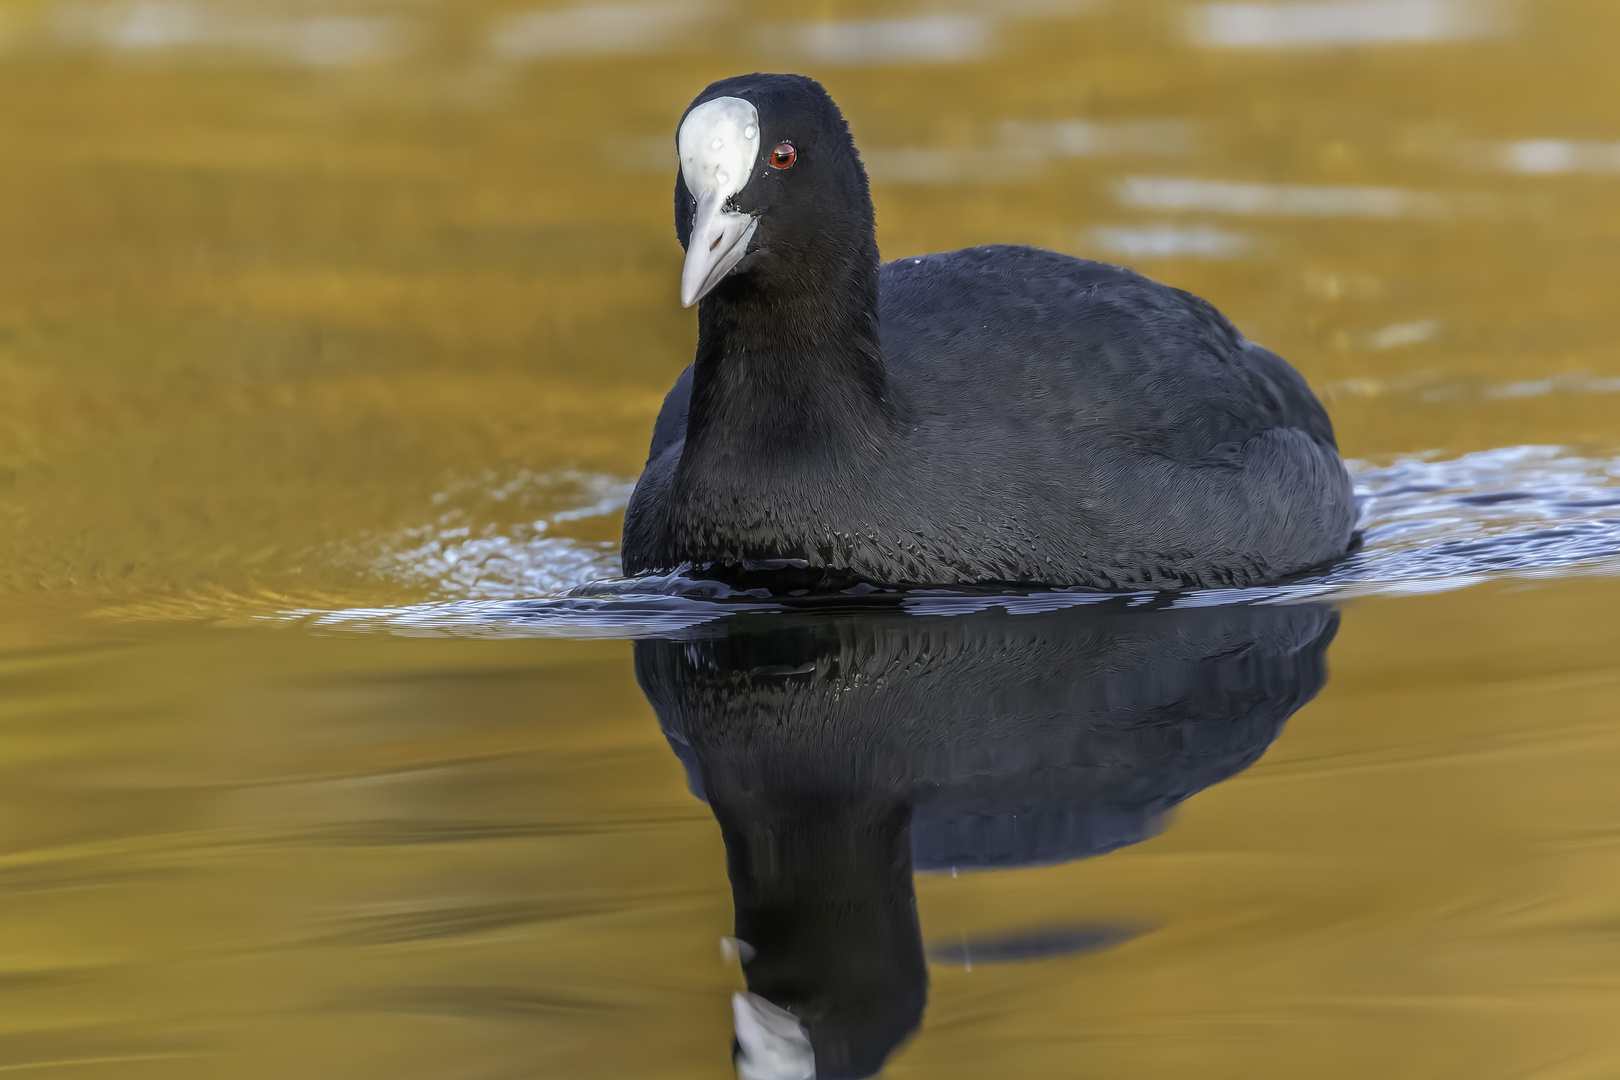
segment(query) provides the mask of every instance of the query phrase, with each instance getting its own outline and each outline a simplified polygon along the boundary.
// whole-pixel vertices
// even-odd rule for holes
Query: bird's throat
[[[849,533],[878,520],[884,494],[874,479],[893,476],[902,461],[902,425],[887,380],[877,340],[876,316],[853,309],[805,312],[753,305],[731,292],[705,298],[700,309],[700,333],[685,440],[668,499],[667,539],[684,561],[730,565],[757,560],[802,560],[819,567],[848,566]]]
[[[704,301],[699,312],[699,335],[685,453],[712,465],[716,457],[736,458],[754,469],[828,470],[854,466],[889,443],[897,433],[897,416],[879,345],[875,295],[846,297],[844,303],[773,303],[748,289],[731,289]]]

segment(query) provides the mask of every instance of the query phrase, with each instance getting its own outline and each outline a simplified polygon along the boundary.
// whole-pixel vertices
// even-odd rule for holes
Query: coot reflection
[[[1087,857],[1145,839],[1170,807],[1251,765],[1325,681],[1325,653],[1338,625],[1334,610],[1315,605],[1143,611],[1112,604],[1030,614],[795,613],[739,616],[682,639],[637,642],[637,675],[698,795],[708,800],[724,836],[749,996],[737,999],[737,1064],[744,1077],[869,1077],[921,1020],[928,979],[912,884],[913,871],[1025,866]]]

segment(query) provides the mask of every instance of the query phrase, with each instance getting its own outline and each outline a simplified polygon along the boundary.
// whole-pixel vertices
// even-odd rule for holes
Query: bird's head
[[[864,260],[874,229],[866,175],[841,112],[819,83],[799,75],[756,74],[725,79],[706,88],[685,112],[676,134],[681,170],[675,186],[676,233],[687,252],[681,282],[681,303],[689,308],[731,276],[775,277],[813,289],[824,273],[853,258]]]

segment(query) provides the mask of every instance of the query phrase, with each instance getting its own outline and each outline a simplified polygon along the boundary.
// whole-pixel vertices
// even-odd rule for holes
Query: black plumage
[[[1021,246],[989,246],[880,263],[867,179],[843,117],[819,84],[797,75],[750,75],[714,83],[692,105],[733,96],[756,106],[764,145],[790,140],[798,152],[792,168],[775,169],[763,160],[728,205],[758,221],[745,257],[700,301],[697,357],[671,391],[656,424],[649,460],[627,511],[622,557],[627,574],[795,559],[832,586],[860,579],[891,584],[1013,583],[1122,589],[1244,586],[1276,579],[1342,556],[1351,540],[1357,511],[1328,417],[1302,378],[1280,357],[1246,340],[1210,303],[1118,267]],[[676,180],[676,226],[684,247],[691,236],[694,196]]]

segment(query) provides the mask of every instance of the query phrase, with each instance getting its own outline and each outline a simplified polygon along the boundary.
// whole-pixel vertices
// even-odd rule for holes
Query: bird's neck
[[[732,457],[751,470],[789,464],[818,469],[840,460],[858,460],[892,438],[897,420],[880,348],[877,303],[877,262],[875,250],[870,257],[828,273],[803,272],[786,281],[779,275],[748,274],[736,275],[702,302],[685,455],[710,467]]]

